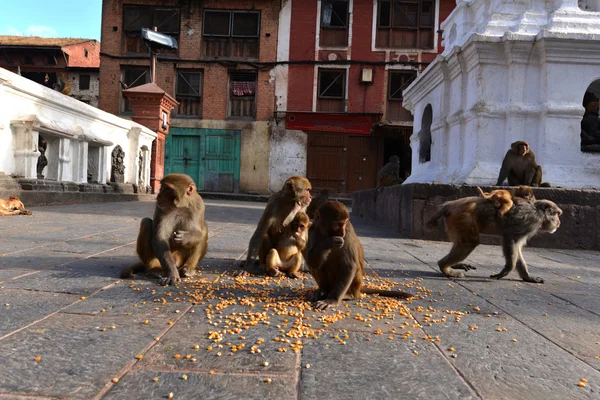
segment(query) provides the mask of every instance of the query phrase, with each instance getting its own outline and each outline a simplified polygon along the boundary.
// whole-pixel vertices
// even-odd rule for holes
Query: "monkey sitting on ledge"
[[[524,141],[517,141],[512,143],[503,160],[496,185],[500,187],[507,178],[509,186],[526,185],[536,187],[550,187],[549,183],[542,183],[542,167],[536,163],[535,155],[530,149],[529,144]]]

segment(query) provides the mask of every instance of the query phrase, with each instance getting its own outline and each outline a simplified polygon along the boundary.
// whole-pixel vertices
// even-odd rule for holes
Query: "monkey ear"
[[[307,225],[307,229],[311,227],[313,224],[313,222],[308,222]]]
[[[19,197],[15,196],[11,196],[10,195],[9,200],[19,200]]]
[[[187,195],[192,195],[195,191],[195,185],[192,183],[191,183],[188,188],[186,192]]]

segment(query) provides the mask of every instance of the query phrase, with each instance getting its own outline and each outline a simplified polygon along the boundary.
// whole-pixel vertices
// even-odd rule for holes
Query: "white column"
[[[13,132],[13,143],[15,163],[15,175],[29,179],[37,179],[37,160],[41,153],[38,150],[38,133],[25,124],[18,123],[16,124],[12,124]]]
[[[73,179],[72,173],[71,154],[71,140],[66,138],[59,138],[58,165],[58,170],[57,181],[72,181]]]
[[[107,149],[109,148],[105,146],[101,146],[99,150],[99,154],[98,161],[99,162],[98,169],[98,182],[101,184],[106,184],[108,179],[108,168],[107,163],[108,153]]]
[[[88,142],[82,141],[84,140],[78,141],[73,140],[73,160],[72,164],[73,168],[72,173],[72,178],[74,182],[79,183],[87,183],[88,161]]]

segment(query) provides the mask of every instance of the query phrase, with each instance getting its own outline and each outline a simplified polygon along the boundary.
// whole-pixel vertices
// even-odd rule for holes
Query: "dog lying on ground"
[[[31,211],[25,209],[24,205],[17,196],[10,196],[8,200],[0,199],[0,216],[17,215],[32,215]]]

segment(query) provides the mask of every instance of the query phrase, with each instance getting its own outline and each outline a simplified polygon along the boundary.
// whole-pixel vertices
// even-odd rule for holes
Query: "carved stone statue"
[[[47,144],[46,142],[40,134],[39,136],[38,147],[38,151],[41,153],[37,161],[37,177],[38,179],[42,179],[45,177],[42,173],[44,169],[48,164],[48,161],[45,155],[46,150],[47,148]]]
[[[144,161],[144,154],[143,150],[140,149],[139,153],[138,162],[138,186],[140,191],[145,191],[145,183],[143,179]]]
[[[125,166],[124,164],[125,154],[122,148],[118,144],[113,150],[111,156],[112,156],[111,171],[111,176],[110,181],[117,183],[124,183],[124,178]]]

